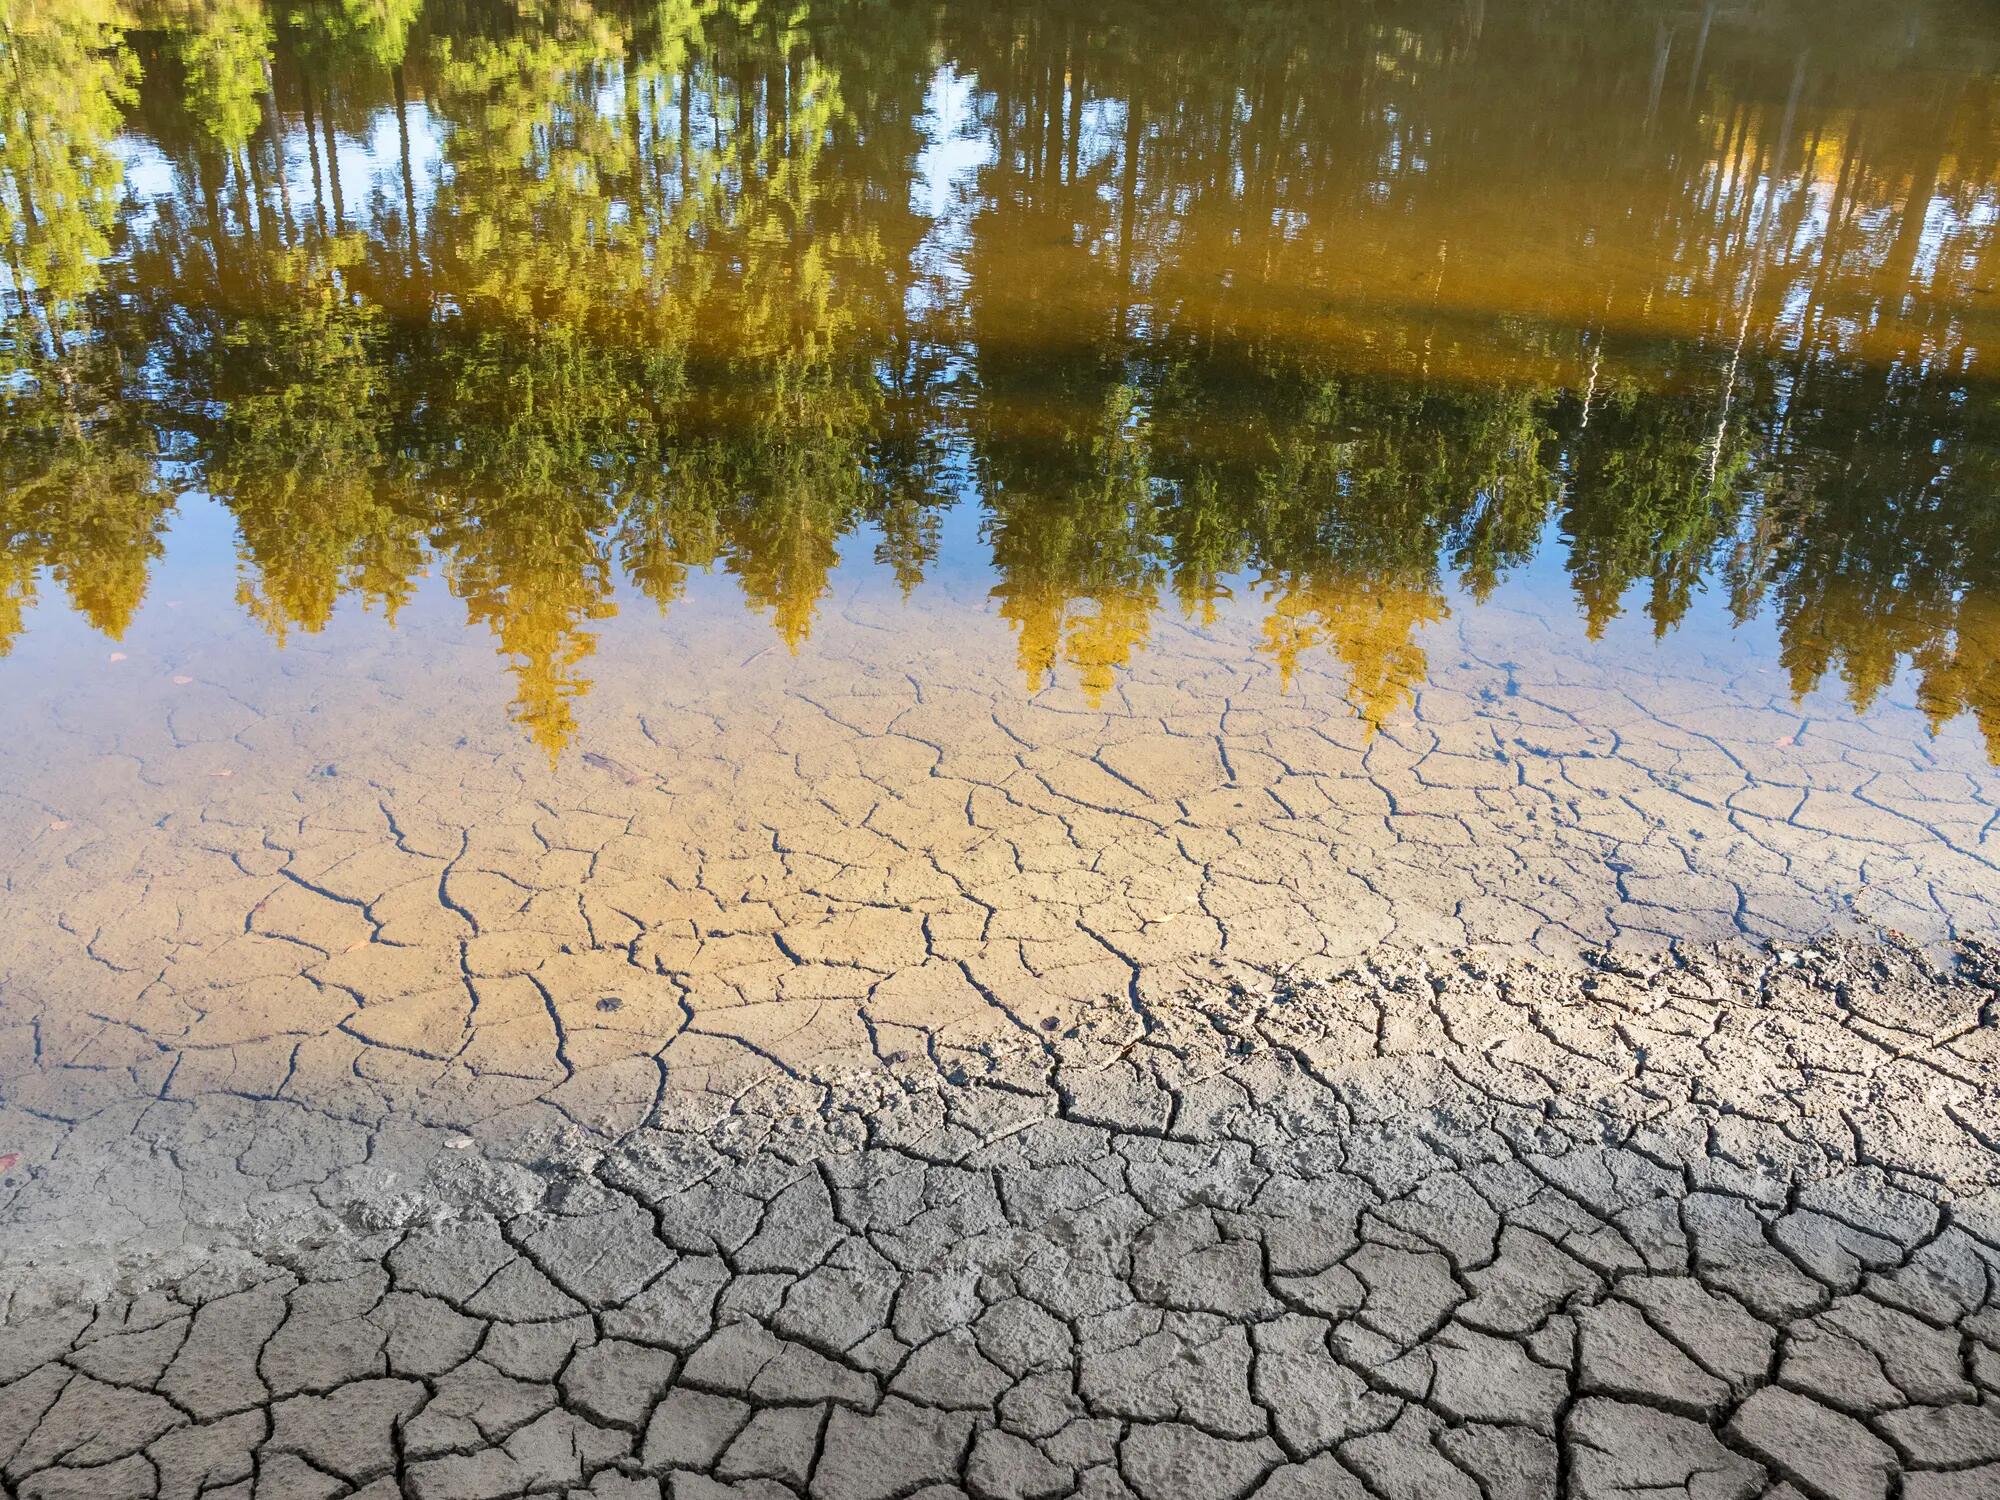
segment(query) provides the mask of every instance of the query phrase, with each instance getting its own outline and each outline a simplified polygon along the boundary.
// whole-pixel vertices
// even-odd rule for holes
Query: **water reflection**
[[[1200,619],[1229,596],[1254,596],[1279,671],[1322,648],[1346,663],[1355,707],[1377,721],[1424,676],[1421,629],[1549,551],[1561,559],[1589,633],[1634,604],[1664,633],[1706,592],[1741,620],[1773,613],[1795,690],[1836,677],[1862,709],[1907,665],[1935,724],[1970,712],[2000,759],[2000,426],[1983,357],[1995,295],[1997,27],[1957,8],[1537,3],[1223,7],[1197,17],[1135,0],[1092,5],[430,3],[390,0],[113,5],[96,0],[1,0],[0,241],[6,245],[0,650],[51,587],[114,638],[130,625],[179,499],[208,494],[235,519],[240,604],[276,637],[322,629],[344,598],[393,616],[433,568],[512,665],[522,725],[553,754],[571,737],[599,621],[630,591],[671,607],[692,569],[723,568],[794,649],[808,635],[844,541],[863,529],[906,591],[938,565],[943,511],[974,503],[1027,686],[1061,676],[1101,695],[1168,607]]]

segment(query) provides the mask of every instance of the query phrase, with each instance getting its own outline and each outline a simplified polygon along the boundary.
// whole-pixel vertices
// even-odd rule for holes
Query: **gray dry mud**
[[[1372,735],[1308,671],[1289,695],[1238,641],[1155,645],[1098,705],[1063,691],[1024,697],[977,620],[914,645],[857,605],[825,623],[809,655],[659,683],[604,660],[585,737],[557,770],[494,721],[473,657],[303,654],[250,681],[198,647],[78,668],[23,708],[49,735],[0,750],[8,921],[1,936],[0,1237],[0,1492],[7,1500],[338,1497],[1210,1497],[1989,1497],[2000,1493],[2000,961],[1986,945],[2000,893],[1997,779],[1960,741],[1924,741],[1907,704],[1861,722],[1799,711],[1766,668],[1572,660],[1521,620],[1507,639],[1444,634],[1414,704]],[[741,633],[688,626],[706,662],[741,661]]]
[[[273,1102],[203,1102],[179,1122],[178,1148],[230,1146],[266,1183],[258,1242],[194,1250],[150,1292],[16,1309],[0,1364],[0,1459],[15,1496],[758,1496],[1437,1497],[1690,1495],[1992,1496],[2000,1484],[2000,1185],[1995,1182],[1997,955],[1969,950],[1952,976],[1898,945],[1846,944],[1768,959],[1680,952],[1640,971],[1448,963],[1366,968],[1305,990],[1216,988],[1121,1024],[802,1075],[715,1045],[708,1064],[590,1068],[468,1139],[412,1121],[328,1120]]]

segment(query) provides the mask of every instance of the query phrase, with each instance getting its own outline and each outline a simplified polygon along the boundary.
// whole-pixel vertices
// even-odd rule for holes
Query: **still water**
[[[354,612],[490,634],[520,729],[553,757],[575,737],[612,619],[738,599],[742,645],[799,653],[844,590],[901,591],[910,632],[955,588],[1007,622],[1021,693],[1065,681],[1100,699],[1167,626],[1248,619],[1254,649],[1282,679],[1324,654],[1364,719],[1389,722],[1426,677],[1435,629],[1511,589],[1584,654],[1622,619],[1671,672],[1678,632],[1722,632],[1852,716],[1899,692],[1934,730],[1964,717],[2000,756],[2000,418],[1986,350],[2000,312],[1998,27],[1978,7],[1461,3],[1176,8],[1131,4],[482,5],[386,0],[114,6],[91,0],[8,0],[0,232],[6,248],[0,491],[0,651],[87,620],[105,653],[165,638],[168,607],[256,622],[229,647],[243,670]]]
[[[1119,993],[1221,955],[1269,965],[1396,942],[1572,947],[1626,937],[1805,937],[1844,914],[1933,939],[1992,930],[2000,907],[2000,389],[1985,366],[2000,307],[2000,24],[1978,7],[1606,4],[661,6],[230,3],[116,10],[84,0],[6,0],[0,557],[0,823],[13,911],[0,971],[24,1006],[137,1020],[163,991],[249,982],[219,956],[365,1003],[407,981],[338,979],[344,957],[509,940],[510,964],[597,950],[745,1003],[849,981],[786,923],[922,919],[921,941],[858,941],[878,975],[965,959],[991,995]],[[711,948],[652,952],[666,903]],[[604,852],[619,827],[651,886]]]
[[[1969,1494],[1991,1472],[2000,1217],[1993,1204],[2000,784],[2000,7],[1949,0],[0,0],[0,1492],[12,1497],[649,1495],[752,1474],[728,1494],[1248,1496],[1382,1494],[1729,1493],[1824,1493]]]

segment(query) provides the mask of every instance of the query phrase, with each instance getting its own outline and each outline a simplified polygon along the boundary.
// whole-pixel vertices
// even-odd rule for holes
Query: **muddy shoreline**
[[[1325,979],[1233,979],[981,1040],[795,1063],[717,1044],[709,1061],[608,1059],[466,1128],[411,1111],[365,1119],[337,1102],[200,1096],[166,1142],[182,1188],[169,1204],[98,1149],[94,1185],[44,1165],[15,1176],[4,1225],[8,1300],[0,1470],[12,1495],[481,1495],[1142,1496],[1785,1494],[1981,1495],[2000,1478],[2000,1014],[2000,954],[1968,944],[1940,964],[1907,942],[1850,937],[1758,953],[1736,944],[1558,962],[1459,955],[1372,960]],[[151,1221],[94,1249],[82,1195]]]
[[[1568,654],[1549,626],[1489,609],[1438,634],[1426,683],[1388,724],[1341,710],[1337,669],[1277,681],[1236,626],[1159,638],[1101,702],[1066,687],[1023,698],[982,597],[942,606],[933,631],[857,594],[824,620],[808,657],[743,659],[736,620],[689,613],[603,657],[584,751],[553,766],[480,696],[485,645],[419,629],[340,633],[266,671],[193,638],[35,686],[40,741],[0,746],[9,920],[0,934],[0,1151],[21,1153],[0,1198],[0,1488],[7,1500],[331,1497],[1136,1497],[1973,1496],[1993,1490],[2000,1288],[1993,874],[2000,844],[1991,769],[1963,734],[1930,738],[1914,704],[1810,723],[1765,663]],[[660,675],[662,649],[714,670]]]

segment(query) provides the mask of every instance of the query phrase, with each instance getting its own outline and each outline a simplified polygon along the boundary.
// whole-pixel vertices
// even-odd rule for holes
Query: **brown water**
[[[1989,1494],[2000,1369],[2000,978],[2000,916],[2000,122],[2000,15],[1981,4],[1681,0],[1009,4],[339,0],[0,0],[0,1493],[25,1499],[1002,1495],[1184,1500],[1381,1495]]]
[[[803,653],[836,598],[906,595],[892,630],[924,633],[940,599],[979,600],[1009,624],[1023,694],[1057,679],[1100,699],[1169,626],[1240,616],[1281,678],[1325,655],[1355,711],[1388,723],[1428,677],[1439,623],[1497,597],[1543,614],[1579,657],[1618,637],[1671,671],[1709,634],[1843,719],[1914,702],[1932,730],[1964,717],[2000,756],[2000,528],[1988,346],[1996,316],[1996,29],[1977,8],[1747,6],[1443,5],[1229,8],[802,6],[795,14],[422,4],[111,8],[14,0],[7,9],[5,472],[0,478],[0,692],[42,673],[72,610],[127,654],[173,642],[191,610],[241,674],[362,609],[381,623],[491,635],[523,730],[554,756],[573,740],[608,649],[675,676],[709,667],[663,646],[658,613],[746,605],[741,646]]]
[[[1851,916],[1928,939],[1990,930],[2000,907],[2000,420],[1987,352],[2000,286],[2000,29],[1975,8],[1602,5],[799,7],[793,11],[393,5],[110,10],[6,7],[6,306],[0,782],[11,911],[0,970],[25,1070],[48,1067],[56,1032],[117,1036],[121,1087],[156,1092],[158,1060],[339,1036],[451,1058],[493,1010],[470,976],[525,973],[559,993],[580,954],[815,1048],[905,980],[945,1011],[969,994],[1022,1020],[1171,986],[1207,963],[1332,964],[1375,947],[1804,937]],[[355,1017],[392,997],[418,997],[397,1042]]]

